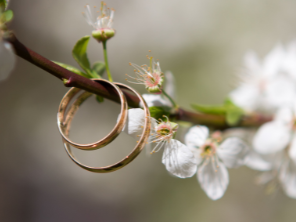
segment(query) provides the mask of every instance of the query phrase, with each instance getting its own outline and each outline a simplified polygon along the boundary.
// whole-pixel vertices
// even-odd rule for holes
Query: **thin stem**
[[[113,82],[113,80],[110,72],[108,60],[107,51],[107,45],[106,47],[107,40],[106,40],[102,42],[103,44],[104,57],[106,68],[107,73],[109,81],[112,82]]]
[[[169,99],[175,109],[179,108],[178,107],[178,106],[172,98],[171,98],[163,89],[162,92],[164,95],[165,96]]]

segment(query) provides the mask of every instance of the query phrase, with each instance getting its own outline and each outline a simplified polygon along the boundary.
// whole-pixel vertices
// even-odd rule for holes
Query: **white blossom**
[[[294,61],[286,58],[292,58],[290,46],[285,50],[281,45],[278,45],[267,55],[261,64],[256,54],[252,52],[248,53],[245,58],[245,70],[240,76],[242,80],[241,84],[238,88],[231,92],[229,96],[234,103],[247,111],[254,111],[259,110],[268,111],[276,109],[283,106],[291,105],[296,95],[296,85],[293,80],[293,76],[296,76],[295,69],[291,68],[291,65],[294,65]]]
[[[196,172],[196,168],[197,164],[193,154],[191,150],[186,146],[179,141],[173,138],[173,137],[177,130],[178,125],[171,122],[167,120],[166,122],[162,121],[158,121],[151,117],[151,131],[149,139],[149,143],[154,144],[151,153],[159,152],[162,148],[164,149],[162,158],[162,162],[170,173],[175,176],[182,178],[192,177]],[[145,120],[145,114],[143,110],[139,108],[135,109],[128,109],[128,118],[127,123],[123,131],[135,138],[139,138],[142,133],[143,128]]]
[[[221,136],[217,131],[209,138],[209,129],[204,126],[195,126],[190,128],[188,132],[185,136],[185,142],[187,146],[191,148],[194,153],[197,160],[198,166],[197,177],[202,189],[204,190],[208,197],[214,200],[221,198],[224,194],[227,188],[229,182],[229,178],[227,168],[231,168],[238,167],[244,164],[244,160],[249,150],[247,146],[241,139],[234,137],[228,138],[221,143],[220,144]]]

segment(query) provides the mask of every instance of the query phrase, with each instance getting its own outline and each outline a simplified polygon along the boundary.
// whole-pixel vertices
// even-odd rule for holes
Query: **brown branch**
[[[13,46],[16,54],[20,57],[35,65],[53,75],[61,80],[65,82],[65,86],[70,87],[76,87],[96,94],[111,100],[119,103],[120,101],[116,91],[108,85],[95,82],[87,78],[78,75],[54,63],[28,48],[24,45],[16,38],[14,34],[6,36],[4,40],[10,42]],[[188,121],[197,124],[205,125],[219,129],[229,128],[223,115],[214,115],[198,113],[187,111],[181,108],[179,108],[175,116],[178,120]],[[242,120],[237,126],[248,127],[256,127],[261,125],[266,122],[270,121],[272,119],[271,117],[258,114],[252,114],[254,115],[244,116]],[[129,106],[134,108],[139,107],[139,99],[133,95],[128,92],[124,91],[124,93],[127,99]]]

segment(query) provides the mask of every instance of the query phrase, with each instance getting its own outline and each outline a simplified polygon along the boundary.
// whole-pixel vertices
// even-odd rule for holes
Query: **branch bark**
[[[14,48],[15,54],[33,64],[46,71],[64,82],[66,87],[76,87],[106,98],[115,102],[120,103],[120,101],[116,91],[113,88],[106,84],[101,84],[84,77],[71,72],[64,68],[56,64],[28,48],[17,39],[15,35],[12,32],[9,36],[5,36],[4,40],[10,43]],[[179,108],[176,114],[174,114],[177,120],[181,120],[216,128],[216,129],[220,129],[231,128],[227,124],[224,115],[214,115],[192,112]],[[259,114],[254,114],[243,117],[242,121],[235,127],[258,127],[264,123],[272,120],[272,117]],[[129,106],[135,108],[139,107],[139,99],[134,95],[126,91],[123,91],[127,99]]]

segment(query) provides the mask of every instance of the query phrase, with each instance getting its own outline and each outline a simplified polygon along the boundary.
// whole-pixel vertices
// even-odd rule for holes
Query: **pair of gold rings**
[[[150,114],[149,109],[145,101],[139,93],[132,88],[126,85],[119,83],[112,83],[106,80],[102,79],[93,79],[93,81],[106,83],[112,86],[116,91],[120,99],[121,105],[121,112],[119,116],[118,121],[112,131],[102,139],[94,143],[84,144],[75,143],[68,138],[70,129],[71,123],[76,112],[81,104],[93,94],[85,91],[74,101],[70,107],[68,107],[71,101],[71,100],[82,90],[74,87],[69,90],[65,95],[61,101],[59,106],[57,118],[58,122],[58,127],[61,135],[63,139],[64,146],[67,153],[73,162],[82,168],[89,171],[99,173],[103,173],[112,172],[122,168],[128,164],[138,156],[143,149],[147,142],[150,132]],[[145,117],[145,122],[142,135],[141,136],[131,153],[121,160],[111,165],[102,167],[93,167],[85,165],[79,162],[72,153],[70,145],[76,148],[83,150],[95,150],[103,147],[112,142],[120,133],[126,124],[128,112],[128,107],[126,99],[121,89],[127,89],[137,95],[140,100],[144,106]],[[67,108],[69,110],[66,112]]]

